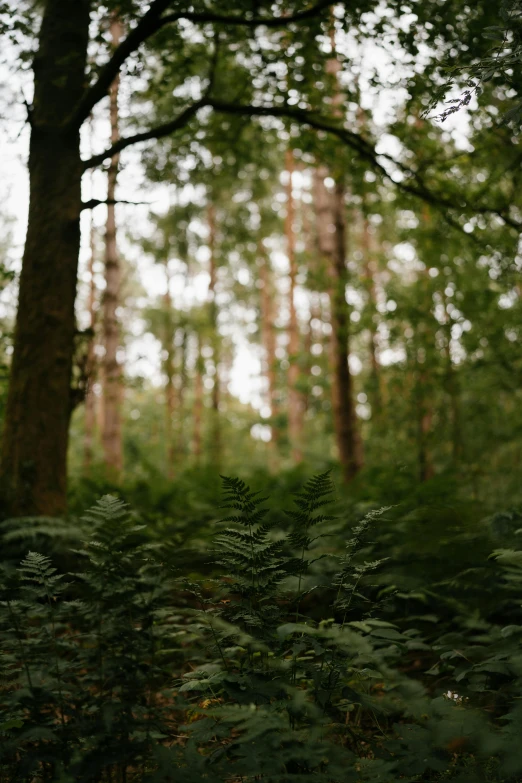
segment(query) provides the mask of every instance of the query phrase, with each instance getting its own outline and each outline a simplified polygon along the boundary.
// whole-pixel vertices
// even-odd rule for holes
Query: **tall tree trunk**
[[[303,385],[303,389],[301,392],[302,406],[304,415],[308,412],[310,405],[310,384],[312,363],[311,358],[311,351],[314,337],[312,323],[314,316],[310,313],[307,330],[304,336],[303,353],[303,365],[301,369],[301,376]]]
[[[432,478],[435,474],[431,451],[431,438],[433,418],[433,409],[431,379],[431,373],[428,362],[428,358],[430,354],[430,345],[434,338],[430,330],[426,328],[426,323],[421,323],[417,329],[415,352],[416,374],[416,387],[415,391],[416,399],[417,427],[418,453],[418,468],[420,481],[424,482]],[[429,315],[431,303],[426,292],[425,312]]]
[[[433,477],[435,473],[431,455],[430,441],[430,437],[432,429],[433,413],[433,409],[429,395],[428,380],[428,376],[424,368],[418,364],[416,373],[417,417],[418,459],[419,478],[421,482],[425,482]]]
[[[346,260],[346,221],[345,190],[342,182],[336,181],[333,196],[333,211],[335,231],[335,246],[333,258],[332,273],[333,282],[331,294],[332,322],[332,346],[335,359],[335,372],[337,381],[335,385],[334,411],[337,420],[338,443],[345,481],[351,481],[361,468],[363,463],[362,444],[357,424],[354,396],[353,379],[349,366],[349,322],[349,311],[346,299],[346,290],[348,279]]]
[[[305,340],[305,369],[307,384],[307,391],[305,397],[305,410],[308,410],[310,403],[311,371],[314,361],[311,351],[313,344],[319,344],[322,352],[327,346],[323,326],[324,321],[321,300],[321,292],[324,288],[324,260],[318,250],[317,232],[313,230],[314,205],[308,205],[301,200],[301,223],[307,258],[307,268],[309,281],[308,288],[312,287],[309,294],[309,302],[310,314],[307,334]]]
[[[175,390],[174,386],[175,366],[175,352],[174,339],[175,333],[173,321],[173,315],[172,300],[170,288],[171,283],[167,258],[165,263],[166,281],[166,290],[164,296],[164,316],[165,320],[164,341],[165,359],[164,363],[165,381],[165,410],[166,424],[165,436],[166,448],[167,476],[170,481],[174,478],[176,454],[174,436]]]
[[[264,353],[264,369],[267,380],[268,394],[268,401],[271,413],[271,443],[276,448],[280,439],[280,434],[277,422],[280,412],[277,379],[276,334],[275,328],[276,312],[274,297],[275,292],[273,284],[269,257],[261,240],[258,244],[259,276],[261,285],[260,292],[261,334]]]
[[[187,331],[183,328],[181,338],[181,343],[179,347],[178,381],[176,405],[178,413],[178,432],[177,453],[182,460],[186,455],[185,418],[184,414],[185,394],[187,386],[187,363],[186,359],[187,355]]]
[[[199,333],[197,336],[197,350],[195,370],[194,395],[193,404],[193,453],[196,464],[200,464],[202,449],[202,422],[203,400],[203,362],[201,340]]]
[[[331,349],[333,370],[332,403],[337,444],[344,481],[348,483],[356,476],[363,464],[362,443],[358,429],[355,408],[353,380],[349,365],[349,311],[346,299],[346,288],[348,280],[346,261],[346,212],[344,183],[341,177],[334,177],[335,183],[333,193],[328,193],[324,181],[327,170],[322,166],[316,178],[316,196],[326,219],[318,224],[318,240],[329,260],[330,277]],[[339,81],[340,63],[336,53],[335,31],[332,24],[330,31],[330,38],[333,55],[326,63],[326,74],[332,78],[334,90],[333,107],[335,113],[341,116],[343,99]]]
[[[104,424],[102,438],[106,468],[109,476],[116,481],[120,479],[123,465],[121,409],[123,398],[122,369],[118,359],[118,351],[120,344],[120,327],[117,312],[120,302],[122,272],[120,258],[117,245],[117,234],[115,214],[115,205],[110,203],[115,197],[119,159],[119,154],[112,157],[108,173],[108,196],[106,236],[105,275],[106,285],[103,300],[104,365],[104,382],[103,391],[104,413]],[[119,76],[110,87],[110,109],[111,143],[115,143],[119,138],[118,96],[119,92]],[[122,36],[122,25],[116,14],[112,14],[110,28],[112,49],[116,48]]]
[[[428,321],[432,313],[433,305],[428,268],[426,267],[420,281],[421,287],[421,320],[417,329],[417,337],[416,360],[417,367],[416,378],[418,450],[418,458],[419,478],[421,482],[427,481],[435,475],[431,451],[431,438],[433,418],[432,383],[432,370],[430,366],[430,357],[432,356],[435,344],[435,335]],[[432,219],[428,205],[423,205],[422,218],[425,230],[429,229],[432,223]]]
[[[87,383],[85,402],[84,462],[84,473],[88,475],[91,469],[93,457],[93,448],[96,419],[96,396],[94,392],[94,384],[96,380],[96,368],[95,339],[96,314],[95,310],[96,302],[96,285],[94,269],[95,257],[95,236],[93,219],[91,212],[90,229],[90,252],[88,265],[89,283],[89,292],[87,305],[90,334],[87,346],[87,357],[86,361]]]
[[[417,327],[415,339],[415,388],[417,427],[418,468],[420,481],[425,482],[435,475],[431,452],[431,438],[433,418],[432,385],[432,375],[429,363],[430,350],[434,337],[426,322],[421,322]],[[429,316],[431,309],[431,299],[428,295],[428,291],[423,292],[423,316]]]
[[[328,191],[324,182],[327,170],[323,167],[314,171],[314,200],[317,222],[317,238],[320,252],[328,265],[330,284],[329,288],[331,325],[332,401],[336,439],[344,480],[350,482],[362,467],[362,446],[358,431],[355,409],[353,382],[349,366],[349,313],[346,298],[347,273],[346,260],[346,232],[344,190],[343,184],[337,181],[333,194]]]
[[[2,444],[2,458],[0,470],[0,513],[9,515],[60,514],[66,510],[66,463],[71,405],[70,390],[75,331],[75,303],[80,235],[81,188],[82,165],[80,160],[78,128],[69,126],[68,120],[84,89],[90,6],[89,0],[46,0],[39,37],[39,48],[34,60],[34,100],[31,116],[31,132],[29,162],[30,192],[28,224],[20,283],[13,356]]]
[[[368,307],[370,316],[369,327],[370,336],[369,345],[371,376],[370,391],[370,402],[372,410],[372,418],[380,420],[383,407],[383,398],[381,372],[378,356],[379,343],[376,325],[377,311],[377,303],[375,277],[375,262],[372,245],[369,221],[363,209],[362,220],[362,237],[363,271],[368,297]]]
[[[449,396],[450,404],[452,461],[455,468],[459,465],[462,455],[462,437],[461,414],[459,379],[453,360],[451,352],[451,321],[448,309],[448,301],[443,287],[441,294],[444,303],[445,325],[445,343],[446,365],[447,392]]]
[[[221,425],[219,408],[220,400],[220,339],[218,331],[218,311],[216,297],[217,262],[216,253],[216,216],[214,204],[209,204],[208,209],[209,244],[210,258],[209,299],[210,321],[213,360],[214,366],[214,384],[212,390],[212,419],[210,453],[213,465],[219,472],[221,460]]]
[[[298,387],[300,372],[299,364],[300,354],[300,340],[299,327],[295,302],[295,295],[297,271],[297,266],[295,246],[295,206],[294,206],[292,177],[294,170],[294,161],[292,149],[287,149],[285,162],[288,181],[286,188],[286,208],[285,231],[287,253],[289,264],[289,285],[288,302],[289,312],[288,335],[288,433],[292,456],[293,460],[298,463],[303,460],[302,449],[304,418],[303,397]]]

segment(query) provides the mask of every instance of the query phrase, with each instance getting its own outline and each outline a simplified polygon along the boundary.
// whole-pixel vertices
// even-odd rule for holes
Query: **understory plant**
[[[171,543],[149,536],[122,501],[106,495],[81,519],[86,542],[70,554],[81,566],[72,574],[59,573],[48,556],[29,551],[16,572],[5,569],[0,599],[0,783],[70,783],[78,781],[215,783],[321,781],[328,783],[414,781],[516,781],[522,769],[517,738],[522,718],[517,699],[522,687],[518,623],[504,629],[469,618],[459,639],[442,637],[429,646],[415,627],[385,613],[393,591],[385,581],[387,559],[367,559],[372,537],[388,522],[387,509],[373,509],[348,530],[345,549],[340,555],[329,538],[332,519],[326,508],[334,492],[329,473],[308,480],[286,514],[267,513],[266,500],[239,479],[224,479],[225,514],[216,532],[207,576],[197,579],[174,572],[181,555]],[[516,605],[520,582],[520,553],[497,553],[505,569],[503,600]],[[422,655],[430,656],[431,675],[411,677],[412,662]],[[423,682],[442,673],[444,679],[428,698]],[[501,697],[497,704],[490,694],[498,686]],[[321,571],[334,575],[327,582],[317,574]]]

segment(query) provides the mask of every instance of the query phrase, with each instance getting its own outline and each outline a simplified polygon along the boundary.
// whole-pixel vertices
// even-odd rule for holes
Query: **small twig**
[[[26,108],[27,116],[27,122],[31,128],[33,124],[33,106],[28,101],[22,88],[22,102]]]
[[[139,201],[132,201],[113,199],[96,199],[94,198],[82,203],[81,210],[92,209],[100,205],[113,205],[117,204],[134,205],[151,205],[155,202]]]

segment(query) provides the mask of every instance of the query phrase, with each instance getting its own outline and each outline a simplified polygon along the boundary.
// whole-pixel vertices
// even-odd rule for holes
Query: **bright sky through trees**
[[[0,164],[2,168],[2,182],[9,214],[15,218],[14,229],[15,246],[12,251],[14,267],[19,266],[25,233],[28,196],[27,161],[29,133],[22,117],[5,116],[0,125]],[[149,211],[163,212],[176,197],[186,202],[199,196],[190,185],[176,195],[171,187],[165,184],[153,185],[144,181],[139,149],[125,150],[118,186],[120,198],[134,202],[146,201],[150,204],[122,205],[118,210],[123,227],[132,225],[133,231],[147,235],[149,230]],[[404,88],[372,89],[369,82],[375,70],[384,81],[388,77],[392,83],[400,83],[411,69],[403,63],[404,53],[398,48],[387,49],[371,41],[366,44],[361,61],[359,77],[364,98],[361,106],[372,115],[374,122],[385,124],[404,103],[408,93]],[[243,336],[240,329],[232,327],[236,346],[234,367],[230,379],[230,391],[244,402],[249,402],[259,408],[263,405],[260,354]],[[154,385],[161,383],[159,343],[149,334],[140,334],[140,323],[135,323],[126,345],[126,372],[147,376]],[[124,239],[125,252],[135,265],[138,277],[143,287],[143,298],[160,296],[165,289],[164,274],[147,257]],[[109,127],[104,103],[97,110],[87,139],[84,133],[83,144],[86,154],[105,145]],[[469,121],[466,112],[462,111],[446,120],[444,129],[460,149],[470,148],[467,138]],[[179,301],[205,301],[209,276],[203,271],[180,290],[173,292]],[[16,72],[15,63],[9,61],[3,69],[11,94],[23,90],[25,95],[30,94],[30,82],[25,75]],[[95,197],[103,198],[105,180],[103,172],[98,170],[84,182],[85,200]],[[382,134],[376,150],[392,155],[398,152],[398,140],[388,134]],[[82,219],[82,264],[84,270],[89,251],[88,226],[89,217],[85,213]],[[357,44],[347,36],[339,33],[336,39],[339,54],[349,54]],[[414,263],[411,246],[405,248],[398,245],[396,250],[398,259],[407,264]],[[401,355],[389,348],[382,351],[381,358],[385,364],[400,359]],[[274,248],[277,266],[284,272],[286,262],[284,248]],[[94,224],[99,228],[103,227],[105,207],[101,206],[94,211]],[[402,17],[400,26],[405,30],[416,22],[416,15],[410,14]],[[422,71],[423,60],[430,55],[427,49],[415,64],[415,70]],[[294,186],[300,193],[301,173],[294,172]],[[357,373],[360,367],[357,357],[352,356],[353,371]],[[79,318],[82,304],[81,272],[80,281]],[[12,303],[15,292],[12,287],[9,293]],[[387,14],[384,3],[380,12]],[[97,283],[104,285],[100,276]],[[476,99],[469,108],[475,108]],[[206,230],[202,227],[202,238]]]

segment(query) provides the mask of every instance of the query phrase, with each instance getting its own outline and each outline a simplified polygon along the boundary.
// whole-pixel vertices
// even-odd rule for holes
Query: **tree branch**
[[[254,28],[252,27],[264,26],[270,28],[274,28],[286,26],[290,24],[302,22],[316,17],[324,10],[328,9],[332,4],[333,0],[320,0],[309,8],[303,11],[290,15],[284,15],[277,17],[247,17],[234,14],[218,14],[211,11],[203,12],[184,12],[168,14],[161,19],[162,25],[183,19],[196,23],[210,23],[241,26]]]
[[[312,128],[335,136],[359,154],[362,159],[368,161],[381,176],[403,192],[421,199],[439,210],[458,209],[477,214],[488,214],[498,216],[509,226],[519,231],[522,227],[522,222],[513,218],[503,209],[471,204],[464,199],[457,203],[430,189],[423,181],[416,172],[385,153],[377,153],[373,145],[362,136],[337,124],[335,118],[325,118],[306,110],[288,106],[263,106],[241,105],[210,99],[206,103],[218,112],[236,115],[269,116],[293,119],[301,125],[307,125]],[[392,175],[380,161],[380,159],[390,160],[407,180],[395,181]],[[445,213],[445,217],[455,228],[458,224]]]
[[[83,161],[83,171],[97,166],[119,153],[124,149],[135,144],[153,139],[158,139],[167,136],[180,129],[186,126],[202,106],[208,105],[208,98],[203,98],[188,107],[176,118],[155,128],[130,136],[121,138],[109,148],[103,152]]]
[[[111,85],[118,74],[122,66],[129,56],[140,47],[142,43],[150,37],[162,26],[161,15],[171,4],[173,0],[153,0],[148,10],[137,24],[115,50],[109,60],[102,68],[96,81],[85,91],[69,121],[69,125],[73,128],[80,128],[98,102],[106,96]]]
[[[133,205],[149,205],[154,202],[140,201],[132,201],[113,199],[97,199],[93,198],[88,201],[82,203],[81,207],[81,211],[92,209],[100,205],[114,205],[118,204]]]
[[[199,12],[182,11],[161,16],[174,0],[154,0],[148,10],[136,26],[116,49],[101,71],[96,81],[85,91],[68,123],[73,128],[80,128],[98,102],[104,98],[125,61],[148,39],[161,28],[182,19],[196,23],[211,23],[251,27],[264,26],[271,28],[281,27],[313,18],[332,5],[332,0],[320,0],[307,9],[292,15],[266,18],[260,17],[247,18],[239,15],[224,15],[211,12]]]
[[[300,124],[335,136],[354,151],[385,179],[404,193],[421,199],[441,212],[451,226],[463,230],[452,216],[448,214],[448,210],[460,210],[470,214],[485,214],[494,215],[502,219],[506,225],[519,231],[522,229],[522,222],[511,217],[504,209],[471,204],[463,196],[458,203],[430,189],[419,176],[417,172],[385,153],[377,153],[373,145],[361,135],[344,127],[333,118],[326,118],[304,109],[289,106],[247,105],[226,102],[205,96],[186,109],[175,119],[150,130],[121,139],[106,151],[84,162],[84,169],[92,168],[129,146],[143,141],[162,138],[186,126],[201,107],[208,106],[218,112],[240,116],[265,116],[278,117],[293,120]],[[392,175],[381,161],[389,160],[406,179],[395,181]]]

